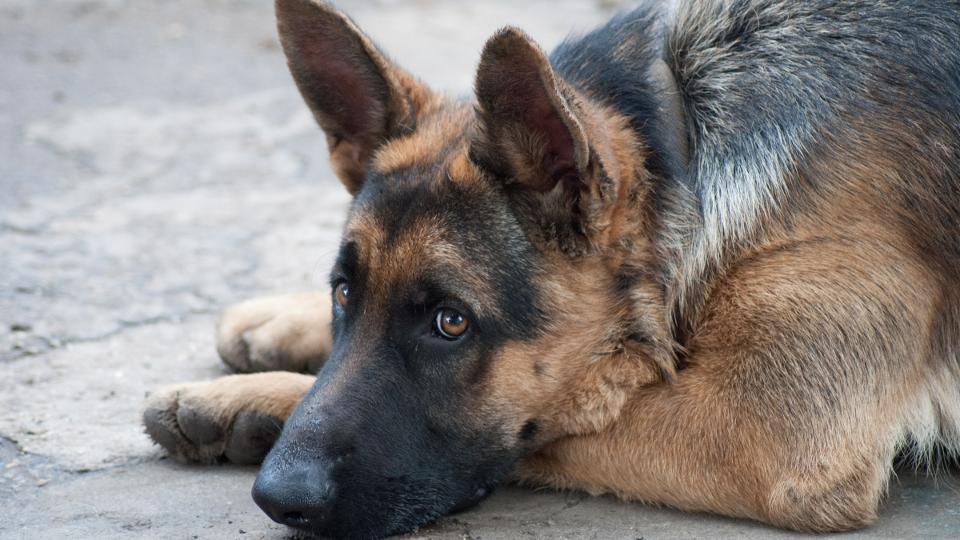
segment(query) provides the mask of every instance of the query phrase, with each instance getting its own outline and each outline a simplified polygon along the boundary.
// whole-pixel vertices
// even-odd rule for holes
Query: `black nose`
[[[279,523],[302,529],[315,530],[323,529],[331,518],[332,509],[336,498],[336,488],[325,466],[319,462],[277,463],[268,459],[258,475],[252,491],[254,501],[270,518]]]

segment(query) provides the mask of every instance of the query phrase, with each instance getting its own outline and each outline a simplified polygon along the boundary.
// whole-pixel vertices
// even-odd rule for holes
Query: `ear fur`
[[[508,27],[497,32],[487,43],[483,51],[476,79],[476,93],[478,101],[479,131],[471,149],[474,160],[495,174],[539,192],[551,191],[559,182],[576,183],[587,170],[590,154],[586,132],[571,103],[572,92],[554,71],[541,48],[519,29]]]
[[[302,96],[326,134],[333,167],[349,191],[355,194],[359,189],[375,150],[388,139],[411,133],[416,127],[417,113],[429,99],[430,93],[426,87],[388,60],[348,17],[324,0],[276,0],[275,5],[280,39],[293,77]]]

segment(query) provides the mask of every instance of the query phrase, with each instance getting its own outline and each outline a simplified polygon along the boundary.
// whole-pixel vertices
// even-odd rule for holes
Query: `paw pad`
[[[225,460],[243,465],[260,463],[279,435],[283,424],[281,420],[257,411],[243,410],[232,414],[228,411],[215,411],[212,404],[196,396],[191,397],[189,389],[169,390],[159,392],[149,399],[143,414],[143,423],[147,434],[179,461],[209,463]]]

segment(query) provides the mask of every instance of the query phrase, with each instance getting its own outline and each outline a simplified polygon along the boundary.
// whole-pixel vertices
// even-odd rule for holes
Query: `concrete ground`
[[[323,140],[293,88],[275,37],[270,3],[264,0],[0,0],[0,538],[288,538],[292,533],[267,520],[248,495],[256,470],[251,468],[182,466],[170,461],[143,435],[138,418],[146,392],[163,384],[216,377],[225,373],[214,353],[212,330],[216,313],[227,304],[256,295],[309,289],[323,284],[348,198],[328,170]],[[456,93],[467,92],[482,43],[500,24],[519,24],[549,48],[571,29],[585,28],[607,16],[617,2],[576,1],[480,2],[425,0],[341,1],[342,5],[400,62],[435,86]],[[504,489],[478,508],[419,531],[415,538],[571,538],[786,537],[791,535],[750,523],[569,494]],[[850,537],[960,537],[960,498],[955,481],[929,479],[902,472],[892,489],[878,525]]]

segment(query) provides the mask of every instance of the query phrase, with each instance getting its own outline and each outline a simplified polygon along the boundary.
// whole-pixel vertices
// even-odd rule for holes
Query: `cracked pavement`
[[[225,375],[212,345],[216,313],[228,304],[256,295],[307,290],[324,284],[348,198],[328,169],[323,139],[296,93],[275,39],[271,3],[261,0],[0,0],[0,277],[0,538],[288,538],[292,533],[266,519],[249,498],[255,468],[182,466],[169,460],[141,433],[140,408],[146,393],[161,385]],[[499,25],[520,25],[549,48],[572,29],[585,29],[607,17],[618,2],[552,1],[467,3],[454,0],[345,0],[339,3],[399,62],[435,86],[456,94],[468,92],[482,43]],[[478,508],[419,531],[415,538],[572,538],[789,537],[793,535],[746,522],[617,502],[613,499],[505,488]],[[949,537],[960,536],[960,496],[955,479],[935,480],[901,471],[877,525],[848,537]]]

